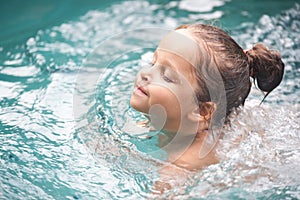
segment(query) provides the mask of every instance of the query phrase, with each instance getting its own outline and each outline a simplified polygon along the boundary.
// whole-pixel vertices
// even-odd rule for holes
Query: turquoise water
[[[71,0],[63,2],[39,1],[26,2],[12,1],[1,6],[0,65],[0,199],[140,199],[149,198],[200,199],[300,199],[300,175],[299,171],[300,155],[299,114],[300,36],[300,7],[298,1],[224,1],[220,0],[206,1],[163,1],[113,1],[107,2],[91,1],[85,2]],[[262,42],[280,51],[286,66],[286,72],[282,84],[272,92],[262,106],[258,106],[263,96],[254,86],[243,110],[238,116],[231,118],[232,128],[227,130],[218,152],[223,159],[220,163],[198,172],[186,172],[184,180],[179,180],[180,187],[174,188],[160,197],[151,194],[151,187],[157,178],[157,171],[166,156],[156,146],[155,136],[149,140],[145,135],[145,130],[135,126],[135,122],[144,118],[130,108],[128,102],[131,91],[133,79],[140,66],[149,61],[157,43],[163,34],[181,24],[193,22],[213,23],[229,32],[243,48],[250,48],[255,42]],[[232,141],[239,137],[244,138],[239,146],[232,147]]]

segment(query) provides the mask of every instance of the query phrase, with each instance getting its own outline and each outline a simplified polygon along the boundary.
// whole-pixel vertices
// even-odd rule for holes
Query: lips
[[[143,87],[138,87],[138,91],[139,90],[143,93],[148,96],[146,89]]]
[[[143,87],[141,86],[137,86],[135,92],[136,93],[141,96],[148,96],[147,90]]]

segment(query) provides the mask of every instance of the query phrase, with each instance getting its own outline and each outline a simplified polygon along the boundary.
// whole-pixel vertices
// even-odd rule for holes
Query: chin
[[[143,107],[145,106],[140,105],[139,102],[138,102],[131,97],[130,102],[130,106],[137,111],[144,113],[148,113],[148,110]]]

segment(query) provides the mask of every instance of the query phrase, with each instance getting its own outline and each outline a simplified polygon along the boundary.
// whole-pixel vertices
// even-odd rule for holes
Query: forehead
[[[158,46],[157,50],[169,52],[170,53],[178,56],[187,62],[192,66],[196,68],[199,64],[201,51],[200,47],[196,41],[194,41],[188,30],[184,29],[180,29],[178,30],[169,32],[166,36],[163,37]]]
[[[170,67],[179,74],[184,76],[194,87],[197,87],[196,74],[196,69],[199,64],[200,58],[200,49],[199,45],[195,42],[189,34],[187,30],[183,29],[184,30],[179,30],[173,31],[167,34],[160,42],[156,51],[154,55],[154,61],[162,65]]]

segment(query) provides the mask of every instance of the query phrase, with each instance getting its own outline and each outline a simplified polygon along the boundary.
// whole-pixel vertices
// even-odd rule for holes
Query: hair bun
[[[252,49],[245,51],[245,52],[247,56],[249,65],[250,75],[252,78],[256,79],[258,87],[263,91],[270,93],[271,91],[279,85],[282,80],[284,72],[284,63],[282,62],[280,54],[276,51],[267,49],[263,44],[256,44]]]

